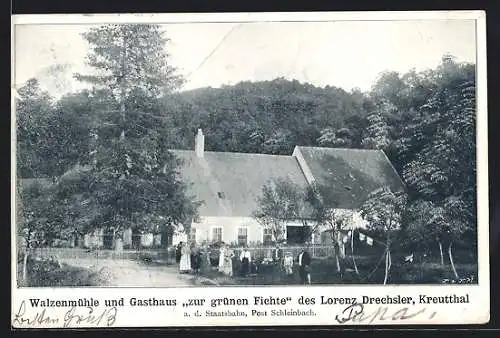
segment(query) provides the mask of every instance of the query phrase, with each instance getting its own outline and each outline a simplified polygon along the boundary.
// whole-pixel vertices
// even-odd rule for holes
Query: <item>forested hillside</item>
[[[290,155],[295,145],[321,145],[330,146],[335,144],[328,137],[328,130],[340,130],[345,127],[352,131],[352,139],[351,146],[358,148],[361,144],[361,136],[364,120],[374,108],[372,100],[366,95],[360,92],[348,93],[342,89],[333,87],[319,88],[309,84],[304,84],[279,78],[271,81],[253,83],[245,82],[221,88],[204,88],[172,95],[164,99],[165,113],[171,120],[172,146],[178,148],[192,148],[196,128],[201,127],[206,135],[206,150],[219,151],[249,152]]]
[[[474,65],[457,63],[451,56],[445,56],[437,69],[420,72],[413,71],[403,74],[391,72],[382,73],[370,92],[350,91],[332,87],[319,88],[308,84],[282,79],[255,83],[245,82],[221,88],[204,88],[163,97],[164,114],[168,119],[166,130],[171,148],[192,149],[197,128],[202,128],[206,136],[206,149],[213,151],[251,152],[290,155],[295,145],[334,147],[371,148],[384,149],[397,169],[402,175],[404,165],[410,163],[425,143],[443,135],[438,133],[450,128],[449,120],[453,115],[459,119],[463,113],[464,123],[474,123],[474,116],[464,111],[449,113],[468,103],[473,109],[475,103],[467,101],[468,92],[474,91]],[[472,130],[466,131],[459,127],[458,133],[469,132],[465,136],[468,141],[473,137]]]

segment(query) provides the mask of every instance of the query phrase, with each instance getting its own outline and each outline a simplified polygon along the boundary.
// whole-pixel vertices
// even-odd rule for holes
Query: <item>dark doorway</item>
[[[172,245],[173,241],[173,235],[171,232],[171,231],[166,230],[161,232],[161,246],[162,248],[166,248]]]
[[[114,247],[114,230],[112,229],[108,229],[104,232],[103,236],[104,236],[102,240],[103,242],[103,247],[106,249],[113,249]]]
[[[311,239],[311,230],[312,230],[310,226],[287,226],[287,244],[303,244]]]
[[[173,243],[174,227],[169,225],[164,225],[166,226],[163,226],[160,233],[161,233],[161,247],[164,248],[170,247]]]
[[[142,233],[139,231],[135,229],[134,229],[132,233],[132,248],[135,249],[139,249],[141,246],[141,237]]]

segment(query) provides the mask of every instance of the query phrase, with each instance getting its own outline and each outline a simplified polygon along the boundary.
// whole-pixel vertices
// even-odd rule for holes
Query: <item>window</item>
[[[222,240],[222,227],[215,227],[217,228],[213,228],[212,233],[212,241],[217,242],[221,242]]]
[[[225,197],[225,196],[224,192],[218,192],[217,194],[220,199],[224,199]]]
[[[272,230],[268,228],[264,228],[263,231],[263,243],[264,245],[268,245],[272,244],[273,241]]]
[[[325,231],[321,233],[321,243],[324,244],[330,244],[332,242],[331,235],[331,231]]]
[[[190,231],[189,236],[189,240],[192,242],[196,242],[196,228],[191,228]]]
[[[248,230],[245,226],[245,228],[241,227],[243,228],[238,228],[238,245],[243,246],[247,245],[248,241]]]

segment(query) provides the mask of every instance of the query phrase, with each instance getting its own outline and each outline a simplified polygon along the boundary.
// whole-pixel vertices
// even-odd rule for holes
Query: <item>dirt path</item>
[[[87,268],[97,272],[105,277],[108,282],[106,286],[127,287],[191,287],[195,286],[192,279],[195,277],[191,275],[180,275],[176,266],[160,266],[148,265],[129,260],[121,260],[103,259],[98,261],[94,260],[78,259],[63,259],[62,263],[78,267]]]

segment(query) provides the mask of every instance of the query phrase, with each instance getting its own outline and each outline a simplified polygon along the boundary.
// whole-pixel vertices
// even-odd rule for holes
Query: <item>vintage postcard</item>
[[[151,327],[326,325],[477,324],[489,322],[488,167],[486,73],[486,17],[483,11],[437,12],[249,13],[96,15],[30,15],[12,17],[12,199],[12,296],[11,323],[14,328]]]

